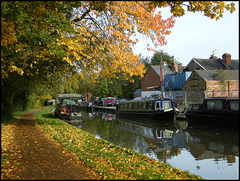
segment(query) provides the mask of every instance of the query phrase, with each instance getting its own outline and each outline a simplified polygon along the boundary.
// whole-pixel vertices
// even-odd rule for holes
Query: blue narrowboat
[[[171,99],[154,99],[150,100],[144,100],[130,101],[120,102],[117,108],[117,114],[126,114],[131,115],[146,116],[150,118],[161,118],[167,116],[174,116],[175,112],[172,101]]]

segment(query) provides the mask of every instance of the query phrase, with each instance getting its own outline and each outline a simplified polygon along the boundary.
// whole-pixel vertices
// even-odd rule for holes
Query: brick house
[[[183,71],[203,70],[217,70],[221,69],[225,70],[226,69],[235,70],[239,70],[239,60],[232,60],[230,54],[225,53],[225,54],[222,55],[222,59],[218,58],[217,58],[213,56],[208,59],[193,58],[189,63],[184,69]]]
[[[202,102],[203,98],[210,97],[219,97],[238,96],[239,88],[239,60],[232,60],[230,54],[226,53],[222,55],[222,59],[212,56],[208,59],[193,58],[189,63],[184,69],[183,71],[192,71],[192,73],[188,79],[183,86],[183,95],[185,106],[190,103],[197,103]],[[229,75],[229,80],[223,81],[217,80],[216,73],[220,69],[224,71],[230,70]]]
[[[141,97],[149,97],[150,95],[157,94],[161,94],[161,90],[157,90],[154,88],[158,87],[158,88],[162,87],[164,79],[161,79],[160,70],[160,65],[152,65],[147,71],[144,77],[142,78],[141,83]],[[173,62],[175,63],[171,66],[170,66],[165,63],[164,64],[162,67],[164,73],[163,73],[164,75],[173,74],[173,73],[178,71],[178,68],[177,63]]]
[[[190,76],[183,86],[183,92],[185,100],[187,104],[192,103],[201,103],[203,99],[203,98],[210,97],[239,97],[239,70],[222,70],[222,72],[219,71],[221,70],[193,70],[192,74]],[[219,77],[219,73],[222,74],[226,73],[226,75],[225,79],[220,80],[222,79]]]

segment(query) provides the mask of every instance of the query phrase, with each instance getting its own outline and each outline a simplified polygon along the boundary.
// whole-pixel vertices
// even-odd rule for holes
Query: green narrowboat
[[[117,107],[117,113],[120,114],[136,115],[141,116],[155,118],[161,118],[167,116],[174,116],[175,112],[172,101],[171,99],[153,99],[151,100],[144,100],[130,101],[120,102],[118,106]]]

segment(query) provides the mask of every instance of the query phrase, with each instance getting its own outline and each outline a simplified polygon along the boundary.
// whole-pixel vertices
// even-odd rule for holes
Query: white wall
[[[157,94],[161,94],[161,91],[141,91],[141,97],[149,97],[151,95]]]

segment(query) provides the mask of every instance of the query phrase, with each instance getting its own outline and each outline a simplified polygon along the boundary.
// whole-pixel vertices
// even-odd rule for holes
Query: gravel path
[[[21,114],[18,119],[12,123],[1,128],[1,141],[2,149],[1,147],[2,154],[10,154],[6,165],[1,173],[1,178],[5,180],[16,180],[72,180],[98,180],[102,178],[97,173],[80,161],[78,157],[71,153],[67,150],[60,144],[51,138],[36,122],[34,115],[41,109],[39,109],[23,114]]]

